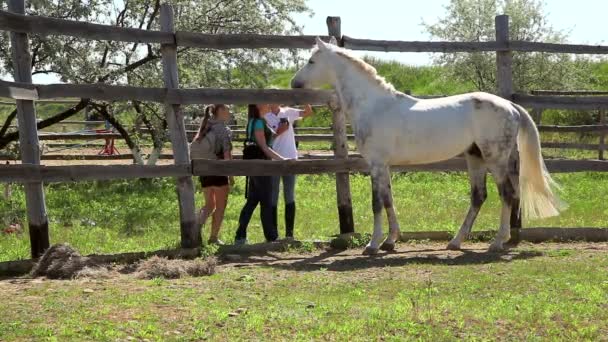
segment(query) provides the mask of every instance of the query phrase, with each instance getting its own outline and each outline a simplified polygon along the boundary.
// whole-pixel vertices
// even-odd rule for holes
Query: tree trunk
[[[39,130],[45,128],[62,121],[78,113],[83,109],[90,103],[90,99],[81,99],[80,102],[73,107],[64,111],[54,116],[47,119],[41,121],[37,123],[37,129]],[[19,131],[14,131],[16,132],[11,132],[1,137],[0,138],[0,149],[4,148],[10,143],[19,139]]]
[[[130,136],[128,132],[116,118],[108,112],[107,107],[102,105],[94,104],[94,107],[101,116],[106,120],[118,131],[121,136],[125,141],[131,151],[133,158],[135,164],[140,165],[144,165],[144,163],[140,148]]]

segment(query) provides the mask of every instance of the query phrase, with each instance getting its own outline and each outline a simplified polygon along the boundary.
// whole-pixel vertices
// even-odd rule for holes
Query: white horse
[[[513,200],[520,199],[522,213],[525,218],[541,218],[558,215],[562,205],[552,188],[554,184],[542,159],[538,131],[529,114],[521,106],[491,94],[478,92],[436,99],[419,99],[399,92],[378,75],[375,69],[345,49],[325,43],[317,37],[317,44],[308,63],[297,72],[291,82],[292,88],[314,88],[329,84],[335,89],[342,112],[346,113],[352,124],[358,150],[370,166],[372,182],[372,198],[374,217],[374,229],[371,241],[363,254],[376,254],[379,249],[392,250],[401,232],[393,205],[389,165],[423,164],[447,160],[463,153],[467,163],[471,187],[471,204],[465,219],[458,233],[448,245],[448,249],[459,249],[462,242],[468,235],[482,204],[486,198],[486,174],[488,169],[496,182],[502,203],[500,227],[489,251],[501,251],[510,237],[510,217]],[[384,243],[380,245],[383,236],[381,209],[386,208],[390,231]],[[520,161],[520,177],[516,177],[512,162],[516,156],[518,146]]]

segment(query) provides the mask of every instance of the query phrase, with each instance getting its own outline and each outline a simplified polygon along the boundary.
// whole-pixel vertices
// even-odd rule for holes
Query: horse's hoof
[[[393,243],[384,242],[380,247],[381,250],[385,251],[390,252],[395,250],[395,244]]]
[[[368,248],[367,246],[363,252],[363,255],[374,255],[378,254],[378,248],[373,248],[368,246]]]
[[[505,249],[502,243],[492,243],[489,248],[488,251],[491,253],[500,253],[504,251]]]
[[[455,242],[450,242],[446,247],[447,250],[450,250],[457,251],[461,249],[459,244],[453,243]]]

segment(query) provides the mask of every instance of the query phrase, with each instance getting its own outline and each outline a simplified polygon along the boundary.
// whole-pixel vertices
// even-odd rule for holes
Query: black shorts
[[[229,178],[226,176],[203,176],[199,177],[201,185],[203,188],[210,187],[216,187],[227,186],[229,183]]]

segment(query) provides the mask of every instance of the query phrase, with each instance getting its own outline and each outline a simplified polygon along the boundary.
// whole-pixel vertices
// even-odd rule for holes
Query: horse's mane
[[[353,55],[350,51],[339,47],[333,47],[332,50],[338,55],[344,58],[361,71],[371,80],[377,83],[381,87],[386,90],[396,95],[402,95],[402,93],[396,90],[392,84],[386,81],[386,79],[378,74],[376,69],[371,65],[366,62],[362,59],[358,57]]]

